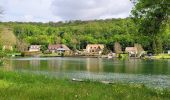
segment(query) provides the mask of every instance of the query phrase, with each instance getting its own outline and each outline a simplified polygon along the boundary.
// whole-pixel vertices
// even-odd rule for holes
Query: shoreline
[[[101,58],[116,59],[120,59],[118,57],[108,58],[108,56],[106,55],[89,55],[91,56],[85,55],[71,55],[69,56],[65,55],[67,56],[54,55],[50,55],[46,54],[48,55],[44,54],[37,55],[27,56],[22,56],[18,54],[17,55],[7,56],[10,57],[66,57],[81,58]],[[157,54],[159,55],[151,56],[146,56],[141,58],[139,57],[132,57],[122,58],[126,60],[127,59],[154,59],[152,60],[156,59],[154,60],[161,59],[170,59],[170,55],[168,54]]]
[[[129,100],[136,99],[140,96],[142,100],[150,99],[166,99],[170,98],[170,90],[168,90],[150,89],[141,84],[133,84],[113,83],[109,84],[111,83],[105,81],[101,82],[96,82],[88,80],[83,82],[80,80],[76,81],[76,79],[72,80],[66,79],[51,78],[47,76],[43,75],[39,75],[27,73],[14,72],[10,71],[4,71],[0,69],[0,78],[1,76],[0,83],[0,98],[5,99],[11,99],[9,98],[18,99],[22,99],[20,98],[29,99],[47,99],[58,100],[58,99],[62,100],[67,99],[67,100],[80,99],[99,99],[97,100],[104,99],[127,99]]]

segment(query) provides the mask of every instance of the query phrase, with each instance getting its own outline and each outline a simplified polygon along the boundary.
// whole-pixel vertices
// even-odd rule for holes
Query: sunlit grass
[[[154,58],[159,59],[170,59],[170,55],[168,54],[160,54],[155,56],[154,57]]]
[[[10,99],[15,100],[112,100],[116,99],[127,100],[153,100],[166,99],[168,100],[170,97],[170,91],[166,90],[159,90],[149,89],[146,87],[142,85],[136,84],[125,84],[127,85],[117,83],[115,84],[104,84],[97,82],[85,81],[87,82],[76,82],[66,79],[58,79],[42,75],[37,75],[25,73],[12,72],[8,72],[0,70],[0,96],[1,100],[6,100]]]

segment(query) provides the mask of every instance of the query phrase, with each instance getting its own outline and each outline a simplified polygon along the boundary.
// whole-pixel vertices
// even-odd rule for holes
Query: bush
[[[0,67],[3,63],[3,62],[0,58]]]
[[[108,48],[104,48],[103,52],[101,53],[104,55],[106,55],[110,53],[111,52],[113,51],[106,49]]]
[[[61,57],[64,57],[64,53],[61,53]]]
[[[6,56],[6,53],[2,51],[0,51],[0,58],[2,58]]]
[[[51,54],[53,53],[47,50],[42,53],[47,54]]]
[[[119,58],[123,59],[127,59],[129,57],[128,54],[119,54]]]

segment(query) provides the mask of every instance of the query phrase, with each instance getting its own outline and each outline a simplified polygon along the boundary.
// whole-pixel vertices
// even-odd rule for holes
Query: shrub
[[[0,51],[0,58],[2,58],[6,56],[6,53],[2,51]]]
[[[123,59],[127,59],[129,57],[128,54],[119,54],[119,58]]]

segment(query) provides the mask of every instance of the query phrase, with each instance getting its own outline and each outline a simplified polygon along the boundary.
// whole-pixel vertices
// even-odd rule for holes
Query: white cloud
[[[54,0],[52,4],[53,9],[53,13],[57,16],[61,17],[63,20],[78,19],[85,19],[83,20],[90,19],[94,19],[107,18],[116,17],[114,18],[124,17],[122,18],[128,17],[132,8],[132,2],[131,4],[130,0]]]
[[[4,13],[2,20],[5,21],[27,21],[46,22],[51,21],[70,20],[74,20],[78,19],[82,20],[95,19],[115,18],[119,18],[119,17],[123,18],[129,16],[129,13],[132,7],[132,5],[129,0],[0,0],[0,6],[2,6]]]
[[[52,0],[1,0],[0,5],[3,8],[4,12],[2,19],[2,21],[20,21],[24,22],[22,21],[31,22],[29,21],[34,22],[42,22],[55,21],[59,21],[60,19],[53,15],[51,10],[51,6]]]
[[[24,18],[24,20],[28,22],[33,20],[33,16],[31,15],[25,15]]]

